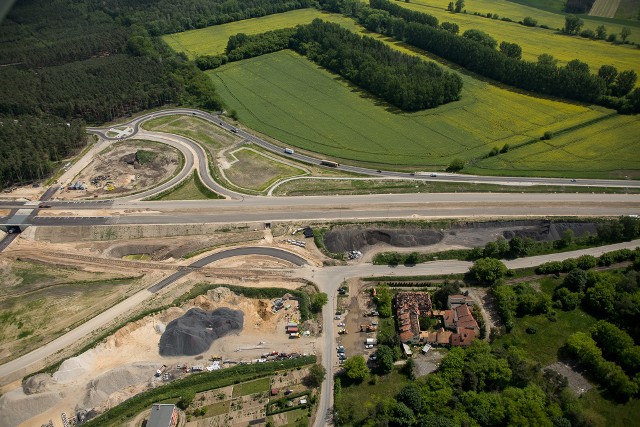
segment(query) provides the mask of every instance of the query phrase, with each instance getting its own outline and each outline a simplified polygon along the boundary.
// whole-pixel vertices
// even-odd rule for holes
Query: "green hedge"
[[[269,375],[279,371],[310,365],[316,363],[316,356],[312,355],[283,361],[248,365],[242,365],[217,371],[194,374],[139,394],[84,424],[84,426],[100,426],[114,424],[120,424],[127,419],[132,417],[151,406],[155,402],[181,398],[184,394],[191,392],[197,393],[251,380]]]

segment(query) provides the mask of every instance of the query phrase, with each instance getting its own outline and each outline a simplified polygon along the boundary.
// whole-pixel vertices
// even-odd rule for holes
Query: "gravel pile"
[[[0,411],[1,417],[0,422],[0,426],[16,426],[37,414],[49,409],[63,401],[65,396],[62,392],[50,391],[29,395],[25,395],[20,387],[0,396]]]
[[[200,354],[208,350],[215,339],[222,337],[231,332],[241,331],[243,327],[243,312],[239,310],[233,310],[229,308],[220,308],[210,312],[206,312],[198,308],[192,308],[183,316],[170,322],[167,326],[165,331],[160,338],[159,351],[162,356],[190,356]]]
[[[113,369],[105,373],[90,381],[87,385],[87,391],[82,406],[87,410],[98,407],[104,403],[112,394],[120,391],[130,386],[144,383],[151,382],[156,371],[161,366],[157,363],[137,363]]]

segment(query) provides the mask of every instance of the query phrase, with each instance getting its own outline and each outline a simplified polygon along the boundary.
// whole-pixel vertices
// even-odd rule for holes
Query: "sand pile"
[[[158,363],[136,363],[113,369],[101,375],[90,381],[87,385],[87,391],[82,406],[87,409],[96,408],[103,404],[111,395],[131,386],[143,383],[146,384],[152,383],[154,374],[160,366]]]
[[[53,407],[61,401],[65,399],[66,395],[62,392],[56,391],[49,391],[42,393],[29,395],[25,395],[21,388],[18,388],[4,394],[0,398],[0,413],[2,416],[0,420],[0,426],[15,426],[31,418],[34,414],[34,408],[39,412],[43,412]]]
[[[242,330],[244,316],[242,311],[228,308],[219,308],[211,312],[207,312],[197,308],[192,308],[184,315],[168,324],[165,331],[160,338],[159,351],[162,356],[198,355],[208,350],[213,341],[232,332],[238,332]]]

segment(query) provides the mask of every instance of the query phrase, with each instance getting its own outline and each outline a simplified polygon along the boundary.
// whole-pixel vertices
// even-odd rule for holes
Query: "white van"
[[[285,148],[284,151],[285,154],[294,154],[294,150],[289,148]]]

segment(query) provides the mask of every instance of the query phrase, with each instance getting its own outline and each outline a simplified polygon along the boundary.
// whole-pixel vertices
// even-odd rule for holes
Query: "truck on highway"
[[[321,165],[332,167],[338,167],[339,165],[339,163],[333,161],[325,160],[321,160],[320,162],[320,166]]]
[[[284,151],[285,154],[294,154],[294,150],[289,148],[285,148]]]

